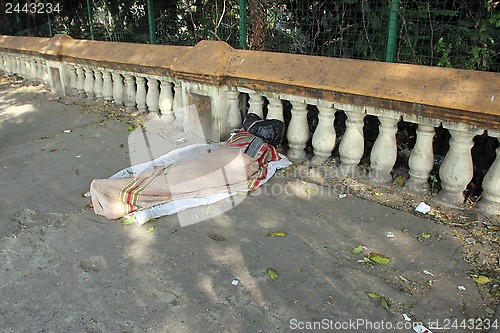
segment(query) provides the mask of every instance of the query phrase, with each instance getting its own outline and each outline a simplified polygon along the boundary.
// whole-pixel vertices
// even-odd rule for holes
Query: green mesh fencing
[[[98,0],[59,1],[59,11],[36,13],[22,11],[23,4],[48,4],[49,1],[26,0],[22,2],[15,0],[10,5],[20,4],[20,11],[7,13],[7,3],[0,0],[1,10],[0,33],[10,35],[52,36],[57,33],[64,33],[76,38],[124,42],[178,45],[193,45],[204,39],[224,41],[236,48],[360,59],[495,71],[500,71],[500,0],[262,0],[124,0],[120,1]]]

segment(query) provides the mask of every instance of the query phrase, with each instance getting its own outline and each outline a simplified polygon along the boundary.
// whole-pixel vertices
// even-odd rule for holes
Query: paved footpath
[[[430,329],[434,332],[480,332],[459,327],[463,320],[479,318],[498,319],[498,310],[488,298],[483,299],[480,286],[469,277],[472,267],[462,259],[463,242],[452,235],[449,227],[349,195],[340,199],[335,191],[278,174],[260,190],[253,193],[231,210],[217,215],[217,204],[187,212],[203,221],[181,228],[178,216],[163,217],[139,227],[105,219],[96,215],[87,207],[89,200],[83,196],[93,178],[107,178],[116,171],[130,165],[127,124],[98,112],[88,112],[97,105],[67,98],[58,100],[40,87],[25,86],[4,81],[0,86],[0,282],[0,332],[334,332],[414,332],[410,325],[422,321],[426,327],[448,326],[448,330]],[[367,264],[362,259],[371,252],[381,253],[391,259],[389,264]],[[185,145],[192,143],[190,138],[173,127],[164,141],[173,147],[178,139],[186,137]],[[272,231],[286,232],[286,237],[265,236]],[[359,245],[364,245],[362,254],[353,254],[350,250]],[[280,276],[275,281],[266,273],[271,268]],[[417,239],[424,232],[432,237]],[[405,324],[403,313],[412,321]]]

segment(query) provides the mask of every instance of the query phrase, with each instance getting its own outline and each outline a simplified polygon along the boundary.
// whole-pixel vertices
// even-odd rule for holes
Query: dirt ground
[[[470,206],[458,211],[436,207],[428,214],[415,213],[416,204],[430,199],[405,194],[397,183],[388,188],[378,188],[363,181],[330,179],[305,165],[295,166],[280,172],[267,184],[249,195],[231,210],[218,214],[219,204],[186,211],[204,221],[181,228],[178,216],[162,217],[139,227],[105,219],[94,214],[84,194],[93,178],[105,178],[130,165],[129,137],[133,129],[148,122],[147,116],[130,114],[112,103],[53,97],[43,86],[29,86],[12,76],[0,82],[0,215],[0,332],[308,332],[315,331],[378,332],[415,332],[411,327],[420,322],[434,332],[496,332],[495,323],[499,324],[499,231],[497,221],[478,214]],[[180,147],[195,142],[173,122],[165,139],[165,147]]]

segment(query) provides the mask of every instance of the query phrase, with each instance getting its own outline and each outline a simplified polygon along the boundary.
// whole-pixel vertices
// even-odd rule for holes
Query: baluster
[[[181,118],[181,120],[183,115],[182,110],[183,106],[182,93],[182,86],[180,82],[174,84],[173,110],[175,118]]]
[[[22,78],[24,79],[26,78],[25,71],[25,64],[24,57],[21,56],[19,59],[19,70],[20,76],[24,77]]]
[[[22,60],[22,68],[23,76],[25,79],[25,80],[29,81],[29,63],[26,57],[23,57]]]
[[[363,155],[364,149],[364,138],[363,129],[365,113],[362,107],[355,107],[347,105],[340,106],[335,105],[336,108],[344,109],[347,117],[346,122],[346,130],[341,141],[339,149],[341,164],[339,168],[340,173],[344,176],[348,176],[352,178],[356,178],[356,174],[359,170],[358,165]]]
[[[175,120],[175,116],[173,110],[173,91],[172,82],[161,79],[160,87],[159,106],[160,111],[162,115],[166,120],[173,121]]]
[[[37,61],[38,60],[34,59],[32,60],[31,61],[31,75],[34,82],[37,82],[38,80],[38,74]]]
[[[35,67],[36,73],[36,77],[39,84],[42,84],[43,82],[42,75],[42,60],[38,59],[36,62],[36,69]]]
[[[269,101],[267,119],[277,119],[283,121],[284,121],[283,114],[283,106],[282,101],[278,98],[269,97],[268,100]]]
[[[378,118],[380,122],[378,136],[372,148],[370,156],[370,168],[369,177],[373,182],[383,184],[392,182],[391,172],[397,158],[397,144],[396,140],[397,124],[400,118],[400,115],[394,115],[387,117],[384,115],[379,115]]]
[[[76,95],[78,94],[77,83],[77,76],[76,69],[75,65],[69,64],[68,63],[68,68],[70,79],[70,85],[71,95],[77,96]]]
[[[103,88],[103,80],[102,73],[100,69],[95,69],[94,72],[95,74],[94,91],[96,99],[97,100],[102,100],[103,98],[102,92]]]
[[[21,58],[19,58],[21,57],[17,58],[17,70],[18,76],[22,77],[23,75],[23,63]]]
[[[310,135],[307,120],[307,103],[291,101],[292,107],[291,112],[292,116],[287,130],[287,137],[290,148],[287,155],[291,160],[298,162],[302,161],[306,158],[306,154],[305,150],[306,144],[309,139]]]
[[[494,162],[486,174],[483,180],[483,186],[482,199],[479,201],[478,206],[479,210],[485,213],[489,214],[500,215],[500,145],[496,150],[496,157]]]
[[[5,58],[5,62],[6,72],[8,74],[12,74],[12,66],[11,57],[7,55]]]
[[[437,202],[449,206],[456,207],[461,205],[464,200],[463,192],[468,184],[472,180],[473,174],[473,164],[471,150],[474,143],[473,139],[475,135],[467,132],[454,129],[448,129],[451,136],[450,143],[450,147],[441,165],[439,172],[442,189],[438,194]],[[460,125],[456,127],[462,127]]]
[[[36,61],[32,59],[29,60],[30,65],[30,69],[29,73],[30,79],[32,82],[36,83]]]
[[[42,63],[42,70],[43,76],[42,74],[42,79],[45,85],[49,85],[50,84],[49,77],[48,66],[46,62],[44,60]]]
[[[411,152],[408,163],[409,165],[409,176],[410,176],[405,185],[406,189],[412,192],[418,193],[428,190],[428,179],[434,165],[433,148],[433,140],[435,133],[435,127],[419,124],[416,133],[416,142]]]
[[[95,96],[94,93],[94,74],[93,70],[89,67],[84,67],[85,75],[84,88],[87,98],[93,100]]]
[[[257,115],[262,119],[264,118],[263,109],[263,96],[260,95],[255,93],[249,93],[249,106],[248,113],[253,113]]]
[[[20,71],[21,67],[21,62],[19,58],[17,57],[15,57],[15,72],[17,76],[21,76],[22,75]]]
[[[136,102],[137,108],[139,113],[143,113],[147,111],[146,106],[146,93],[145,78],[141,76],[137,75],[136,76],[136,84],[137,88],[136,95]]]
[[[12,59],[12,73],[18,75],[19,75],[18,70],[19,69],[18,66],[18,61],[17,57],[13,56],[12,55],[11,61]]]
[[[319,112],[318,116],[319,120],[318,125],[313,136],[312,143],[314,150],[314,156],[311,161],[315,165],[319,165],[325,162],[330,156],[335,146],[336,138],[336,134],[334,126],[334,122],[336,109],[333,107],[333,103],[320,103],[317,105]]]
[[[104,100],[108,101],[112,101],[113,99],[113,86],[111,76],[111,74],[109,70],[104,70],[102,71],[103,79],[103,84],[102,93]]]
[[[76,67],[77,79],[77,90],[80,98],[84,98],[86,97],[84,88],[84,84],[85,78],[84,69],[80,66],[77,65]]]
[[[124,74],[125,80],[125,104],[126,108],[130,111],[134,110],[136,103],[136,95],[135,82],[134,77],[130,74]]]
[[[11,56],[9,56],[9,74],[15,74],[15,59]]]
[[[30,73],[31,75],[31,63],[29,59],[27,58],[25,58],[23,62],[24,64],[24,75],[25,79],[29,84],[32,80]]]
[[[242,119],[241,112],[239,108],[239,91],[227,91],[228,103],[228,113],[226,119],[227,124],[229,132],[235,128],[239,127],[242,123]],[[229,134],[228,132],[224,134]]]
[[[123,79],[122,75],[116,72],[112,72],[113,84],[113,101],[114,99],[116,105],[123,105],[124,101],[124,86]]]
[[[149,112],[158,112],[159,110],[159,89],[158,80],[154,78],[148,76],[147,81],[148,89],[146,97],[146,102],[148,109]]]

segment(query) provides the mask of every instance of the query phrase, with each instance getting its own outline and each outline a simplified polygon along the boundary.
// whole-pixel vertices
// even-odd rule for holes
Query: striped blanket
[[[265,143],[254,157],[244,154],[245,150],[254,138],[254,134],[244,131],[239,131],[231,136],[222,149],[184,161],[157,168],[152,171],[132,177],[94,180],[91,184],[90,192],[95,213],[104,216],[109,219],[116,219],[136,211],[142,210],[176,200],[190,198],[197,198],[227,192],[235,192],[256,189],[267,176],[269,162],[281,160],[280,156],[273,146]]]

